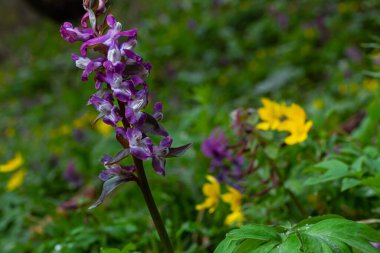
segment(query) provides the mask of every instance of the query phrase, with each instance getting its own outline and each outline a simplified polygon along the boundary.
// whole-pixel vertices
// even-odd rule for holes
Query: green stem
[[[164,225],[152,195],[147,179],[143,165],[142,160],[133,157],[137,172],[138,176],[138,184],[142,192],[152,218],[160,238],[165,250],[165,252],[170,253],[174,253],[173,248],[167,232]]]
[[[142,193],[149,210],[150,214],[152,218],[166,253],[174,253],[173,248],[167,232],[166,230],[159,212],[152,195],[146,175],[144,169],[142,160],[132,156],[136,169],[138,177],[137,182]],[[120,110],[120,115],[122,118],[122,122],[125,129],[129,128],[130,125],[125,117],[125,105],[122,101],[117,100]],[[117,139],[124,148],[129,148],[129,144],[124,141]]]

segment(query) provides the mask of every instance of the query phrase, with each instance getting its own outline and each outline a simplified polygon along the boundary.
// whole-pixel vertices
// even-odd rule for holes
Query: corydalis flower
[[[229,141],[222,131],[220,129],[216,129],[211,133],[210,137],[205,140],[202,145],[202,150],[206,157],[213,159],[211,161],[210,172],[217,173],[217,177],[221,182],[225,182],[235,184],[241,179],[243,175],[242,170],[244,162],[243,157],[239,154],[235,154],[232,150],[228,145]]]
[[[116,126],[117,123],[122,119],[118,112],[119,109],[115,106],[113,105],[112,100],[112,95],[108,94],[105,94],[104,98],[99,97],[96,95],[92,95],[89,101],[90,104],[94,105],[94,107],[98,110],[100,114],[99,114],[98,118],[103,118],[104,123],[108,124],[112,126]]]
[[[229,157],[230,156],[230,152],[228,148],[228,140],[224,134],[220,129],[215,129],[211,134],[203,143],[202,146],[202,151],[205,155],[206,157],[211,158],[215,160],[220,162],[225,158]]]
[[[166,158],[175,157],[184,153],[190,146],[189,144],[174,148],[171,147],[173,141],[169,135],[158,122],[163,118],[161,102],[156,104],[152,115],[143,111],[148,104],[149,89],[145,81],[152,67],[149,63],[144,62],[143,58],[133,51],[137,43],[137,29],[123,30],[121,23],[117,22],[114,16],[107,11],[107,0],[100,0],[94,1],[84,0],[83,5],[86,11],[81,22],[82,28],[75,27],[67,22],[63,24],[60,30],[62,38],[71,43],[76,42],[82,42],[80,49],[80,55],[73,53],[72,58],[78,68],[82,69],[82,80],[87,81],[93,72],[97,92],[90,97],[88,104],[92,104],[99,113],[94,122],[102,118],[103,122],[115,128],[117,139],[124,148],[114,157],[107,157],[102,160],[103,164],[106,168],[99,176],[104,182],[103,191],[100,198],[92,207],[99,205],[109,193],[123,182],[137,180],[136,169],[134,165],[121,165],[122,160],[131,155],[136,160],[152,160],[153,169],[160,175],[165,175]],[[158,135],[163,137],[159,144],[155,146],[149,135]],[[101,18],[103,24],[98,24],[98,18],[101,14],[106,16]],[[89,50],[94,50],[90,55]]]

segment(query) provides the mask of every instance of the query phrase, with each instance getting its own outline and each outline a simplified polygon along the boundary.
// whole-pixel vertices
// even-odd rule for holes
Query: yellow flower
[[[229,192],[222,195],[222,199],[224,202],[229,204],[232,212],[226,217],[225,222],[226,225],[231,225],[236,224],[240,226],[244,218],[244,216],[242,212],[241,211],[241,204],[242,196],[241,192],[234,188],[229,186],[227,186],[227,188]]]
[[[256,128],[260,130],[277,130],[279,126],[285,115],[284,113],[286,108],[285,104],[279,104],[266,98],[261,98],[262,104],[263,102],[264,107],[258,109],[258,113],[260,118],[263,122],[260,123],[256,125]]]
[[[26,175],[26,171],[24,170],[20,170],[16,172],[9,180],[6,187],[6,191],[12,191],[17,188],[23,183],[25,175]]]
[[[287,107],[284,112],[286,119],[282,122],[278,128],[278,130],[283,131],[287,131],[291,134],[285,139],[285,144],[292,145],[303,142],[307,139],[307,135],[309,131],[312,126],[312,121],[306,122],[306,114],[303,108],[298,105],[293,103],[291,106]]]
[[[229,192],[222,195],[222,200],[230,205],[231,211],[235,211],[240,210],[241,206],[241,204],[242,194],[236,189],[232,187],[228,186],[227,187],[227,188]]]
[[[286,138],[285,139],[285,143],[288,145],[292,145],[303,142],[304,141],[307,139],[307,135],[309,131],[312,126],[312,121],[309,121],[305,123],[297,121],[290,122],[292,123],[288,125],[288,130],[290,133],[290,135]]]
[[[244,216],[240,209],[237,211],[235,211],[231,213],[227,216],[225,220],[225,224],[229,226],[235,224],[238,226],[241,226],[243,219],[244,221]]]
[[[20,167],[23,163],[23,158],[20,153],[16,153],[15,157],[4,164],[2,165],[0,165],[0,173],[4,173],[13,171]]]
[[[211,183],[205,183],[203,186],[202,190],[206,198],[204,202],[200,204],[196,205],[196,210],[198,210],[209,209],[209,213],[213,213],[218,205],[219,203],[220,187],[219,183],[216,178],[210,175],[209,175],[205,178]]]

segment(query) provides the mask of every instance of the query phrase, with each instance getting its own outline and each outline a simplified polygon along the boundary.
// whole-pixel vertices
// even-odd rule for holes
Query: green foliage
[[[262,239],[253,238],[253,232],[245,231],[247,239],[232,240],[226,247],[234,247],[241,252],[248,252],[253,246],[267,252],[277,246],[300,249],[300,238],[297,233],[284,234],[294,229],[303,233],[304,240],[326,250],[331,247],[329,237],[324,244],[318,236],[331,227],[315,226],[324,220],[308,222],[316,229],[302,231],[296,226],[269,226],[279,224],[296,223],[304,217],[289,193],[293,193],[306,213],[312,216],[335,213],[353,220],[377,220],[380,216],[380,195],[379,53],[380,6],[378,1],[369,0],[325,1],[257,1],[247,0],[193,1],[147,0],[133,1],[111,0],[112,11],[125,28],[137,27],[139,31],[137,51],[154,66],[149,78],[151,102],[163,101],[165,117],[165,129],[172,133],[177,145],[190,142],[195,144],[183,158],[168,161],[166,178],[155,175],[148,164],[146,168],[153,192],[177,252],[202,253],[213,251],[231,228],[223,224],[229,209],[223,203],[214,214],[197,213],[194,206],[203,200],[202,187],[210,162],[201,152],[201,143],[215,127],[230,129],[230,112],[237,108],[259,108],[260,96],[303,106],[314,125],[306,142],[293,146],[283,146],[284,133],[263,132],[258,134],[250,145],[250,152],[259,146],[261,150],[255,158],[256,171],[244,179],[245,196],[242,209],[246,224],[269,224],[257,226],[251,225],[246,228],[272,231],[261,235]],[[97,253],[102,249],[122,249],[128,241],[131,245],[130,252],[160,252],[161,246],[139,191],[131,182],[112,191],[112,201],[106,200],[97,210],[87,211],[103,188],[97,176],[104,168],[98,159],[105,153],[114,156],[120,149],[112,133],[104,134],[90,125],[95,110],[85,105],[94,88],[92,83],[80,82],[80,70],[76,69],[70,58],[73,48],[61,39],[58,32],[59,24],[38,16],[21,1],[4,1],[0,10],[2,21],[0,25],[0,104],[2,109],[0,127],[0,165],[12,158],[17,151],[22,153],[27,174],[22,185],[12,193],[4,191],[11,173],[0,173],[0,248],[2,253],[32,252],[75,253]],[[67,181],[63,174],[71,163],[83,180],[80,186]],[[342,233],[333,243],[342,249],[360,247],[346,242]],[[273,186],[272,169],[277,169],[283,183]],[[339,219],[337,224],[354,228],[353,224]],[[80,120],[88,112],[90,120]],[[349,52],[357,52],[356,57],[349,56]],[[355,227],[359,231],[368,231],[363,228]],[[72,21],[75,26],[79,23],[77,19]],[[376,222],[372,227],[380,229]]]
[[[225,239],[216,248],[215,253],[241,253],[245,252],[260,253],[302,252],[317,253],[339,253],[350,252],[375,253],[379,251],[369,243],[372,242],[380,242],[380,234],[369,226],[345,219],[341,217],[330,215],[325,216],[315,217],[304,220],[298,224],[290,227],[257,225],[246,225],[238,229],[233,230],[227,234]]]

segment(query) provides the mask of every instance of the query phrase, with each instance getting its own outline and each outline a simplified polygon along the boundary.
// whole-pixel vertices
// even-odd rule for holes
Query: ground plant
[[[304,252],[315,253],[380,252],[380,131],[380,50],[380,4],[375,1],[255,1],[245,0],[189,1],[149,0],[133,1],[110,0],[56,1],[17,0],[2,3],[0,31],[0,102],[2,106],[0,129],[0,252],[9,253],[80,253],[185,252],[189,253]]]

